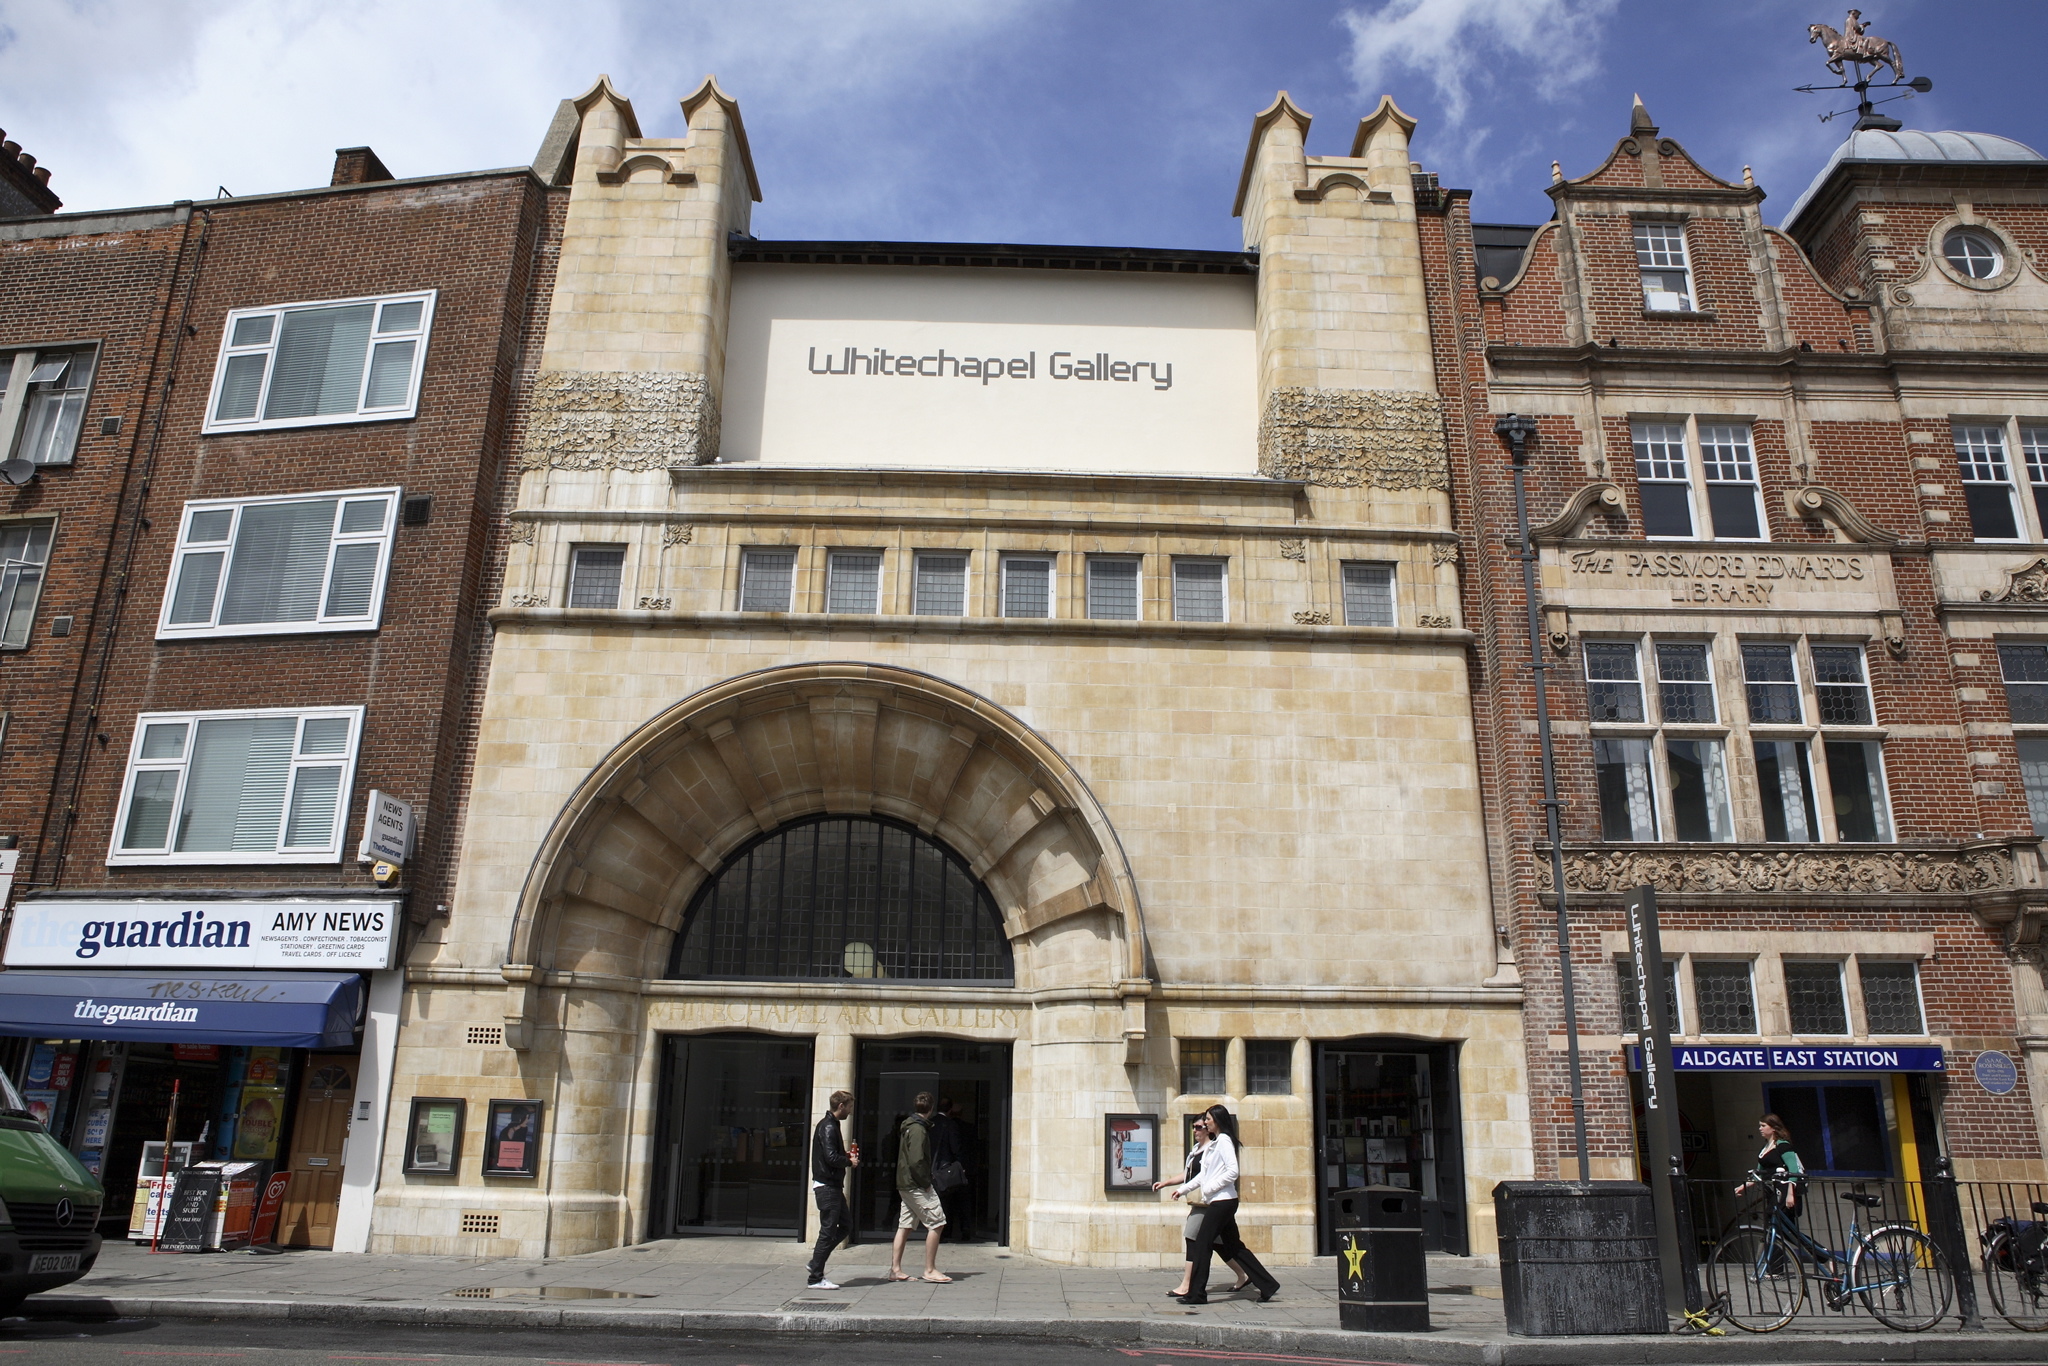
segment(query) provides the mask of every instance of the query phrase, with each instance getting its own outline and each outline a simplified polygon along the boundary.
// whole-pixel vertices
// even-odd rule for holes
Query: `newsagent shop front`
[[[184,1168],[213,1163],[233,1201],[222,1232],[229,1241],[252,1234],[259,1193],[270,1194],[279,1245],[347,1249],[364,1246],[396,1024],[400,972],[393,968],[400,908],[391,898],[245,897],[213,892],[120,901],[58,893],[27,897],[14,908],[0,979],[0,1065],[19,1086],[30,1108],[106,1187],[100,1230],[105,1238],[156,1238],[172,1184]]]

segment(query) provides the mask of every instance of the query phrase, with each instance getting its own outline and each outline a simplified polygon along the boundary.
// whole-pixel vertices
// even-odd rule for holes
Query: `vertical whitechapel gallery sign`
[[[363,898],[359,900],[83,901],[27,901],[15,907],[4,956],[6,967],[293,968],[371,971],[391,968],[401,913],[396,900]]]
[[[722,460],[806,464],[1040,469],[1070,471],[1249,474],[1256,471],[1253,282],[1247,277],[1117,275],[1075,271],[748,265],[736,268],[722,419]]]

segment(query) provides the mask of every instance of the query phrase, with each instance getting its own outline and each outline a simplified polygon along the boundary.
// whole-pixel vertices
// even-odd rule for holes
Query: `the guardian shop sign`
[[[6,967],[290,968],[371,971],[391,968],[401,910],[396,900],[367,898],[356,900],[278,899],[274,900],[28,901],[16,906],[4,956]]]

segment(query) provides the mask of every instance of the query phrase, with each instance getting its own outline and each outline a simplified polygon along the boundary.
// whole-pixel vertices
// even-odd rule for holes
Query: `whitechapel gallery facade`
[[[812,1219],[805,1145],[831,1091],[858,1095],[853,1136],[873,1153],[919,1089],[955,1103],[969,1136],[971,1185],[954,1216],[976,1236],[1083,1265],[1179,1262],[1180,1211],[1138,1184],[1179,1164],[1186,1116],[1221,1098],[1244,1118],[1247,1240],[1285,1262],[1327,1249],[1330,1191],[1377,1180],[1421,1191],[1434,1247],[1491,1251],[1491,1186],[1530,1171],[1518,978],[1499,945],[1487,879],[1443,435],[1423,292],[1405,114],[1384,101],[1342,159],[1304,155],[1305,118],[1283,99],[1255,120],[1238,193],[1245,253],[756,240],[748,216],[762,193],[737,106],[711,81],[685,100],[688,138],[643,139],[630,103],[604,79],[559,116],[541,167],[563,187],[559,263],[520,440],[521,463],[453,907],[413,953],[373,1244],[378,1250],[558,1256],[697,1232],[803,1236]],[[852,1192],[862,1236],[894,1227],[887,1165],[871,1162]]]

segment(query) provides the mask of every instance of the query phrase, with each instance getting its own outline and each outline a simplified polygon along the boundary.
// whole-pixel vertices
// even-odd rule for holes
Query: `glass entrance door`
[[[757,1234],[801,1237],[806,1204],[809,1107],[813,1054],[812,1041],[754,1034],[666,1037],[663,1042],[663,1107],[657,1188],[662,1194],[649,1230],[652,1237],[669,1237],[696,1233]]]
[[[894,1177],[897,1129],[920,1091],[930,1091],[944,1108],[949,1101],[969,1183],[964,1190],[943,1197],[948,1217],[947,1240],[1008,1242],[1007,1230],[1011,1083],[1010,1046],[931,1038],[861,1043],[857,1060],[856,1108],[851,1135],[861,1144],[863,1163],[855,1171],[853,1209],[856,1237],[875,1239],[891,1237],[898,1218]]]
[[[1466,1242],[1455,1051],[1450,1045],[1419,1046],[1405,1041],[1360,1040],[1317,1045],[1318,1233],[1321,1255],[1333,1255],[1332,1213],[1336,1193],[1369,1185],[1391,1185],[1421,1192],[1425,1243],[1428,1250],[1465,1254]]]

